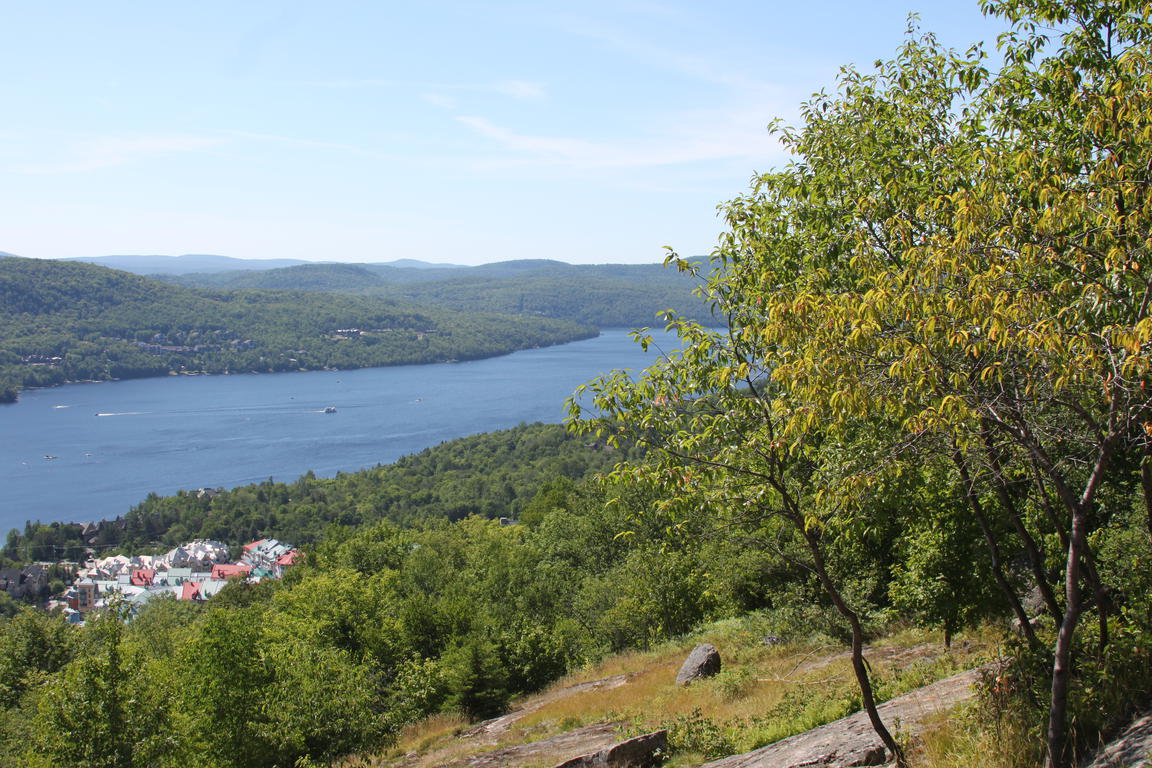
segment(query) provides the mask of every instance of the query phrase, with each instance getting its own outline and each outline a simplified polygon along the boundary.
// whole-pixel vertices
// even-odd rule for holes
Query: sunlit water
[[[613,368],[643,368],[657,357],[655,348],[645,354],[623,330],[607,330],[598,338],[473,362],[340,371],[258,375],[174,377],[64,386],[22,393],[18,404],[0,406],[0,531],[22,526],[26,520],[79,521],[115,517],[151,493],[169,494],[181,489],[241,485],[266,479],[291,480],[311,469],[323,477],[391,461],[450,439],[535,421],[558,422],[564,418],[563,401],[582,383]]]

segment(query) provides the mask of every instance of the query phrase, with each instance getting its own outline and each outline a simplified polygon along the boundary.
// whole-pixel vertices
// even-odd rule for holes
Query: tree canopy
[[[665,460],[656,468],[674,499],[700,499],[737,521],[783,520],[790,535],[808,544],[808,566],[821,572],[827,546],[866,539],[895,515],[924,512],[914,504],[901,513],[883,502],[916,474],[952,484],[986,543],[989,566],[1031,645],[1049,644],[1048,766],[1069,765],[1068,706],[1082,614],[1095,613],[1097,653],[1106,654],[1111,631],[1132,618],[1116,612],[1090,540],[1116,510],[1101,499],[1129,485],[1152,430],[1148,385],[1152,332],[1148,246],[1152,160],[1148,7],[1146,3],[1006,0],[982,6],[1013,24],[999,43],[1004,65],[992,72],[980,47],[958,55],[911,26],[903,49],[869,73],[844,69],[836,94],[820,94],[804,105],[798,127],[776,127],[792,158],[784,168],[755,177],[750,192],[723,207],[728,227],[707,266],[672,254],[668,261],[705,277],[704,295],[729,326],[718,333],[672,317],[687,347],[639,379],[613,375],[593,383],[600,415],[583,427],[633,437],[663,449]],[[1053,619],[1049,632],[1039,636],[1022,607],[1011,562],[1021,562]],[[855,628],[855,612],[844,600],[842,613]],[[830,573],[824,584],[834,596],[841,591]],[[870,697],[866,675],[859,674],[866,706]]]

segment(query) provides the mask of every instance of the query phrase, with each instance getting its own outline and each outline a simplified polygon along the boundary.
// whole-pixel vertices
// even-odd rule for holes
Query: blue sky
[[[910,10],[949,46],[993,39],[1003,24],[982,16],[975,1],[737,2],[325,2],[35,2],[0,1],[0,250],[43,258],[138,253],[212,253],[241,257],[383,262],[404,257],[469,265],[514,258],[554,258],[574,263],[659,262],[664,244],[686,254],[708,253],[721,230],[715,206],[745,189],[751,175],[781,162],[781,152],[763,128],[774,117],[794,119],[799,102],[815,90],[832,88],[841,64],[867,67],[899,46]]]

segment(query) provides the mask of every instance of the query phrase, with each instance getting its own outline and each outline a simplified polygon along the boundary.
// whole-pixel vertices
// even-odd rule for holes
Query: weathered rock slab
[[[588,750],[596,751],[609,748],[618,741],[617,729],[619,722],[609,722],[578,728],[547,739],[520,745],[511,746],[478,755],[473,755],[461,760],[452,760],[434,763],[438,766],[464,766],[468,768],[506,768],[528,762],[540,765],[545,760],[552,760],[569,756],[580,756],[588,754]]]
[[[538,695],[528,705],[502,716],[481,722],[461,735],[465,739],[482,739],[493,744],[519,720],[548,704],[578,694],[593,691],[607,691],[627,684],[627,675],[617,675],[610,677],[574,685]]]
[[[1140,768],[1152,761],[1152,713],[1148,713],[1138,718],[1121,734],[1097,753],[1084,768]]]
[[[676,684],[682,686],[688,685],[696,680],[713,676],[719,673],[721,669],[721,660],[719,652],[713,645],[705,643],[696,646],[685,660],[676,677]]]
[[[577,757],[558,764],[553,768],[643,768],[654,765],[658,762],[658,753],[666,749],[667,743],[667,730],[660,730],[629,739],[593,753]]]
[[[728,757],[705,764],[702,768],[849,768],[884,764],[888,756],[872,728],[866,713],[862,711],[848,717],[788,738],[746,754]],[[961,673],[887,701],[877,707],[881,717],[890,730],[898,717],[902,729],[914,732],[926,718],[972,696],[972,686],[979,678],[981,669]]]

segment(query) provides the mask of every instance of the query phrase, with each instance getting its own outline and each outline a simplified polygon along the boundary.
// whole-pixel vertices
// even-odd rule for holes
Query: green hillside
[[[81,380],[103,380],[195,372],[266,372],[405,364],[482,358],[530,347],[553,344],[593,335],[595,330],[567,322],[420,307],[381,297],[324,294],[305,291],[207,291],[175,286],[133,274],[85,264],[8,257],[0,263],[0,394],[10,402],[18,389]]]
[[[277,269],[235,271],[161,278],[185,286],[237,289],[323,291],[377,296],[474,312],[494,312],[555,318],[601,327],[638,327],[658,323],[658,313],[669,310],[712,325],[707,305],[692,292],[696,284],[686,276],[658,265],[572,265],[552,260],[537,259],[501,262],[474,267],[423,269],[376,264],[309,264]]]
[[[407,270],[383,267],[372,269],[369,265],[351,264],[323,264],[317,263],[278,268],[257,270],[251,269],[177,275],[154,275],[156,279],[171,283],[192,287],[243,290],[309,290],[333,292],[362,293],[384,288],[392,282],[387,275],[391,272],[424,272],[416,269]]]

